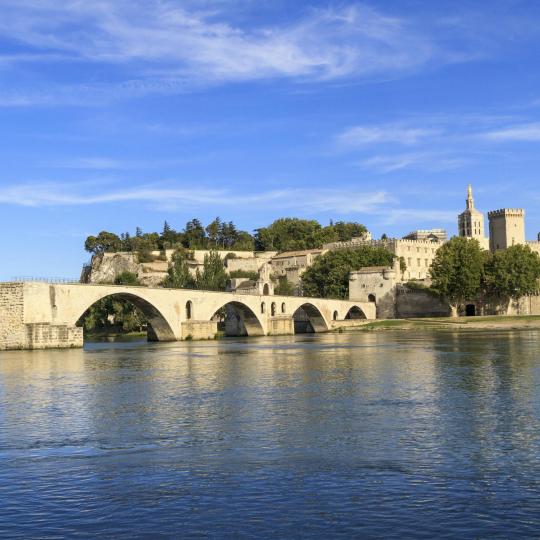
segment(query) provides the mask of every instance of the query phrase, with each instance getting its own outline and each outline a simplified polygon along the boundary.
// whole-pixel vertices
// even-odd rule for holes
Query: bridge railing
[[[47,277],[25,276],[16,276],[12,277],[10,281],[15,282],[33,282],[55,284],[77,284],[81,281],[77,278],[59,277]]]

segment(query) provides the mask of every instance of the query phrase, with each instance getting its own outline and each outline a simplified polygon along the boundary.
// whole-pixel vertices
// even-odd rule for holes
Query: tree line
[[[448,301],[454,315],[468,302],[481,298],[507,306],[511,300],[517,300],[525,296],[538,294],[540,290],[540,256],[525,245],[516,245],[493,253],[483,250],[477,240],[458,237],[454,237],[438,250],[430,271],[432,282],[432,290]]]
[[[284,251],[320,248],[323,244],[338,241],[347,241],[368,231],[364,225],[354,222],[339,221],[323,227],[318,221],[295,218],[279,218],[266,227],[256,229],[254,234],[238,229],[232,221],[226,222],[217,217],[205,227],[198,218],[188,221],[183,229],[178,232],[165,221],[162,231],[145,233],[138,226],[134,235],[127,232],[118,235],[108,231],[101,231],[97,236],[91,235],[85,240],[85,250],[93,254],[108,252],[136,252],[146,254],[154,251],[170,249],[194,249],[244,251]]]

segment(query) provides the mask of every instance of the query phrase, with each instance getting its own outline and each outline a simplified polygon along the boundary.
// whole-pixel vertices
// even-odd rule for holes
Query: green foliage
[[[267,227],[257,229],[255,240],[257,250],[266,251],[277,251],[282,252],[286,251],[321,248],[323,244],[340,240],[344,241],[364,233],[367,229],[362,225],[355,223],[338,222],[323,228],[317,220],[307,220],[295,218],[280,218]]]
[[[141,331],[147,324],[146,318],[142,312],[132,304],[126,300],[110,296],[102,299],[89,308],[82,318],[84,329],[90,332],[121,329],[124,332]]]
[[[274,288],[274,295],[290,296],[294,295],[295,289],[293,284],[289,282],[285,276],[279,276],[277,285]]]
[[[217,217],[205,227],[200,220],[194,218],[186,223],[184,230],[180,232],[173,229],[166,220],[161,233],[145,233],[138,226],[133,237],[128,231],[119,236],[103,230],[97,237],[89,236],[85,243],[85,249],[94,254],[105,252],[116,252],[123,251],[139,253],[139,259],[146,263],[154,259],[150,256],[152,251],[183,248],[192,250],[197,249],[233,250],[237,251],[272,250],[282,251],[300,249],[319,248],[325,243],[337,241],[346,241],[365,232],[366,228],[359,223],[339,221],[323,228],[316,220],[305,220],[294,218],[285,218],[277,220],[268,227],[259,229],[255,239],[249,232],[239,230],[232,221],[226,222]]]
[[[236,270],[229,273],[229,278],[233,279],[236,278],[247,278],[253,281],[257,281],[259,279],[259,275],[258,272],[252,271],[240,270]]]
[[[417,281],[411,280],[413,281],[408,281],[405,285],[408,289],[412,290],[416,290],[425,292],[431,296],[436,297],[440,297],[440,296],[439,292],[432,288],[425,285],[424,283]]]
[[[389,266],[393,264],[394,256],[384,249],[370,246],[363,246],[357,249],[347,249],[330,251],[316,259],[312,266],[307,269],[302,276],[302,288],[305,296],[342,299],[348,298],[349,286],[349,272],[368,266]]]
[[[229,277],[226,272],[223,262],[219,254],[215,251],[211,251],[209,254],[205,255],[202,273],[197,269],[196,282],[196,288],[203,290],[209,290],[222,291],[226,290],[226,287]]]
[[[442,296],[446,298],[454,310],[467,300],[476,297],[480,290],[484,272],[485,255],[477,240],[460,237],[454,237],[442,246],[438,250],[430,270],[432,282],[432,288]]]
[[[505,250],[497,251],[487,261],[485,267],[485,286],[488,294],[508,299],[518,299],[523,296],[537,294],[539,290],[540,268],[540,256],[531,250],[529,246],[519,245],[514,245]]]
[[[131,285],[135,286],[140,284],[139,280],[136,274],[131,272],[126,271],[119,274],[115,277],[114,284],[119,285]]]
[[[116,252],[120,250],[122,245],[122,241],[116,234],[105,231],[101,231],[97,237],[93,236],[86,237],[85,246],[85,250],[94,254],[106,252]]]
[[[175,252],[172,256],[171,264],[168,270],[168,274],[163,283],[163,286],[167,288],[195,288],[195,282],[189,268],[188,260],[190,259],[190,254],[181,248]]]

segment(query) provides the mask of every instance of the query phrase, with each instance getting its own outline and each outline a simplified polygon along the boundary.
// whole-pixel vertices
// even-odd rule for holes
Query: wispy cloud
[[[408,127],[390,124],[383,125],[359,126],[349,127],[336,137],[336,142],[340,147],[349,148],[361,147],[368,145],[387,143],[395,143],[405,145],[413,145],[431,136],[438,135],[440,131],[432,128],[414,127]]]
[[[432,223],[449,223],[455,221],[455,213],[420,209],[402,208],[396,197],[383,190],[360,191],[352,186],[343,186],[333,189],[313,188],[315,189],[291,188],[277,190],[232,192],[226,189],[208,189],[194,186],[174,187],[165,187],[161,185],[150,185],[118,190],[106,190],[103,186],[88,184],[30,183],[0,188],[0,205],[14,205],[30,207],[50,207],[114,205],[134,203],[143,204],[146,208],[158,211],[176,211],[188,208],[225,210],[229,208],[238,212],[238,208],[273,207],[280,211],[300,215],[313,215],[329,213],[340,215],[356,214],[373,216],[384,224],[393,224],[397,222]]]
[[[462,156],[432,152],[421,152],[419,153],[410,153],[390,155],[377,155],[363,160],[358,164],[363,168],[384,174],[407,169],[417,169],[432,172],[456,169],[464,166],[468,164],[468,159]]]
[[[531,123],[529,124],[523,124],[510,126],[494,130],[479,134],[479,137],[485,140],[500,142],[536,142],[540,141],[540,123]]]
[[[0,188],[0,204],[5,204],[34,207],[53,206],[81,206],[128,202],[139,202],[171,208],[190,204],[202,206],[236,206],[244,204],[275,204],[282,208],[304,208],[315,211],[338,210],[346,212],[359,211],[366,211],[375,206],[387,203],[390,199],[385,191],[356,193],[351,196],[343,190],[305,189],[287,189],[258,192],[233,193],[225,189],[207,189],[195,186],[177,187],[166,187],[151,185],[119,190],[81,190],[81,184],[37,183],[27,183]]]
[[[358,3],[305,11],[295,22],[276,22],[271,25],[241,24],[228,16],[222,2],[218,10],[215,3],[150,0],[136,2],[125,0],[101,0],[92,2],[44,0],[3,0],[0,30],[3,38],[19,45],[13,52],[0,58],[0,64],[25,64],[49,62],[94,63],[121,67],[113,79],[103,83],[111,86],[113,95],[135,95],[160,92],[177,93],[203,85],[282,78],[300,81],[326,81],[349,77],[362,78],[403,74],[429,64],[464,61],[470,58],[438,43],[438,37],[410,19],[386,15],[380,11]],[[7,95],[0,89],[0,104],[51,103],[54,99],[39,89],[29,95],[22,89],[15,95]],[[69,103],[83,87],[77,84],[59,84],[63,89],[58,94],[52,86],[52,94]],[[99,94],[100,85],[89,83],[85,92]],[[129,82],[119,82],[119,77]]]

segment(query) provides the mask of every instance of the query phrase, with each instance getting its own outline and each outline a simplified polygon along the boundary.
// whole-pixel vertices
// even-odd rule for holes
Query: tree
[[[367,228],[363,225],[359,223],[355,222],[347,222],[339,221],[329,226],[336,232],[337,237],[337,241],[347,241],[353,238],[361,236],[367,232]]]
[[[119,252],[122,246],[122,241],[116,234],[105,231],[99,233],[97,237],[93,236],[86,237],[85,246],[85,250],[94,254],[106,252]]]
[[[490,295],[496,296],[507,301],[511,299],[517,300],[523,296],[538,294],[539,290],[540,268],[540,256],[531,250],[529,246],[521,245],[514,245],[505,250],[497,251],[487,261],[485,267],[485,279],[486,292]]]
[[[210,223],[205,229],[211,246],[213,247],[217,247],[218,241],[222,225],[220,218],[216,216],[215,220]]]
[[[264,251],[280,251],[299,250],[320,247],[322,227],[317,221],[294,218],[282,218],[275,221],[267,227],[256,230],[256,249]]]
[[[468,300],[476,297],[480,290],[484,272],[485,253],[477,240],[460,237],[455,237],[440,247],[431,266],[430,273],[432,281],[432,288],[447,299],[451,307],[453,316],[457,315],[458,308]]]
[[[222,259],[216,251],[209,251],[211,252],[204,257],[203,269],[201,273],[197,269],[196,280],[196,285],[198,289],[205,290],[225,291],[228,279],[228,277]]]
[[[193,219],[187,223],[184,231],[183,238],[183,244],[185,248],[192,249],[204,249],[206,246],[206,242],[207,240],[205,230],[201,223],[198,219]]]
[[[177,250],[172,257],[171,264],[168,270],[168,274],[163,283],[163,286],[167,288],[192,288],[195,286],[195,282],[191,273],[188,262],[189,256],[185,250]]]
[[[132,285],[136,286],[140,284],[137,274],[128,271],[124,271],[115,277],[114,284],[119,285]]]
[[[345,249],[328,252],[316,258],[314,262],[302,275],[302,289],[305,296],[342,299],[348,298],[349,286],[349,272],[368,266],[389,266],[393,264],[394,257],[390,252],[383,248],[368,246],[363,246],[356,249]]]
[[[294,295],[294,289],[295,289],[293,284],[289,282],[286,276],[282,276],[278,278],[278,282],[274,289],[274,294],[277,295],[290,296]]]

